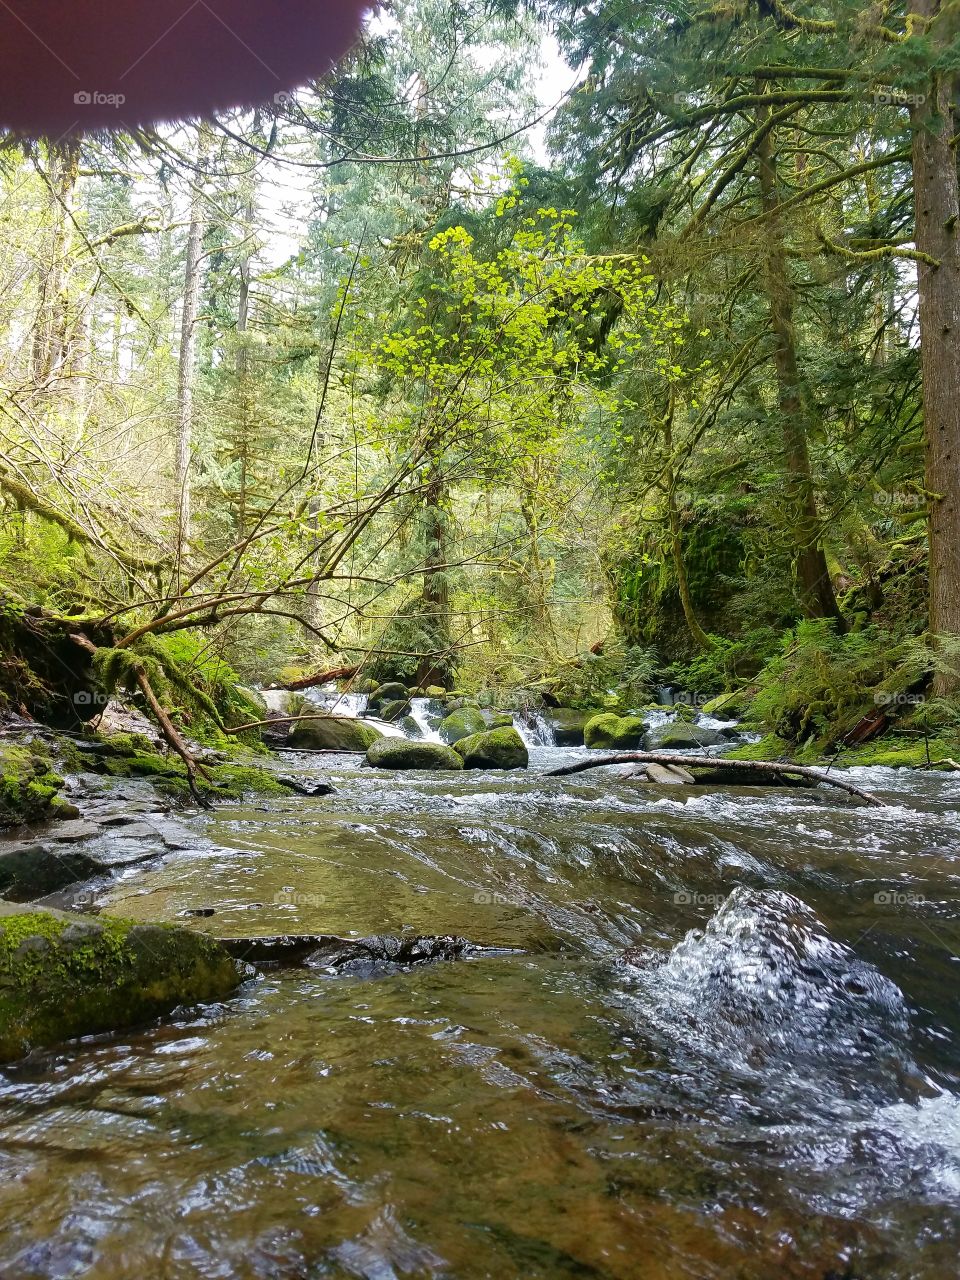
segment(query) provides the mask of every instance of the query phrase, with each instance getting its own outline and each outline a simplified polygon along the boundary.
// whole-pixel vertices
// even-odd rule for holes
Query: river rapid
[[[372,771],[345,757],[284,756],[283,771],[334,782],[335,795],[274,799],[185,816],[191,846],[124,873],[101,892],[100,909],[135,919],[177,921],[225,938],[311,933],[463,936],[477,948],[464,959],[398,969],[386,963],[334,974],[319,966],[269,970],[249,980],[234,1000],[138,1033],[87,1040],[0,1073],[0,1274],[7,1280],[41,1277],[370,1277],[544,1278],[936,1280],[960,1274],[960,920],[958,914],[960,782],[952,776],[864,768],[848,776],[892,803],[879,811],[829,789],[653,787],[601,770],[559,780],[545,771],[582,752],[536,747],[526,774],[395,774]]]

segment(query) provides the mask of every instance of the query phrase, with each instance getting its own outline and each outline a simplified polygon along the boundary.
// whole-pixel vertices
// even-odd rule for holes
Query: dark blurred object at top
[[[358,0],[4,0],[0,4],[0,127],[28,136],[54,138],[94,130],[126,128],[207,115],[230,108],[279,101],[295,86],[326,73],[358,37],[362,12],[373,6]]]

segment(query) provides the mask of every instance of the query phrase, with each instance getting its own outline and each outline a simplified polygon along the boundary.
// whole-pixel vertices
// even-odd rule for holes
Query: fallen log
[[[757,772],[775,775],[794,774],[840,789],[876,807],[890,807],[873,794],[817,769],[788,762],[729,760],[712,756],[657,752],[629,752],[584,760],[551,771],[545,776],[568,776],[602,766],[633,763],[668,765],[687,769],[701,767],[721,770]]]
[[[300,691],[316,687],[335,680],[352,680],[357,676],[360,670],[359,664],[352,666],[342,666],[330,669],[291,681],[275,685],[277,689],[291,692]]]

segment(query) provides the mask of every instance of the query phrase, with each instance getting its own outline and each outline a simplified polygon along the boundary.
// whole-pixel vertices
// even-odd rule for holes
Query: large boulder
[[[104,865],[84,852],[68,848],[51,841],[17,845],[3,848],[0,852],[0,897],[15,902],[25,902],[48,895],[103,873]]]
[[[469,769],[504,769],[527,768],[529,761],[529,753],[524,741],[513,727],[502,727],[469,736],[456,742],[454,750],[463,760],[465,767]]]
[[[36,1048],[56,1045],[71,1038],[140,1026],[179,1007],[219,1001],[230,995],[242,980],[236,963],[222,946],[206,936],[166,926],[143,925],[103,917],[93,920],[44,911],[0,913],[0,1063],[14,1062]]]
[[[450,745],[470,736],[484,732],[487,726],[484,717],[478,708],[463,707],[449,714],[439,725],[439,733],[444,742]]]
[[[560,707],[549,710],[545,718],[552,729],[555,746],[583,746],[585,741],[584,731],[587,723],[601,713],[594,709],[587,710]]]
[[[324,750],[363,753],[375,742],[383,736],[381,730],[359,719],[333,716],[300,721],[293,726],[288,740],[291,747],[309,750]]]
[[[449,747],[439,743],[385,737],[372,744],[367,753],[367,762],[375,768],[401,770],[460,770],[464,767],[460,756]]]
[[[398,682],[387,682],[377,687],[368,697],[368,711],[373,712],[392,702],[405,701],[409,698],[409,692],[405,685]]]
[[[711,747],[727,744],[728,738],[719,731],[696,724],[674,722],[674,723],[662,726],[650,736],[655,747],[670,750],[682,750]]]
[[[628,715],[621,717],[611,711],[593,717],[584,725],[584,740],[587,747],[598,749],[636,750],[640,748],[646,731],[646,725],[641,717]]]
[[[405,699],[399,699],[378,705],[376,713],[379,718],[389,723],[397,722],[410,713],[411,707],[410,701]]]

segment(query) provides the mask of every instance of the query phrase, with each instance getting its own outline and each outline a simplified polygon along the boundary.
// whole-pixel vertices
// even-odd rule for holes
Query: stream
[[[828,789],[653,787],[602,770],[562,779],[543,775],[580,751],[533,744],[528,773],[390,774],[359,767],[356,758],[285,755],[273,768],[334,783],[335,795],[273,799],[179,816],[190,842],[102,886],[100,909],[131,918],[180,922],[225,938],[314,933],[463,936],[478,949],[459,961],[341,972],[308,966],[260,972],[230,1002],[131,1035],[96,1037],[0,1073],[0,1275],[6,1280],[40,1277],[328,1277],[587,1278],[919,1280],[957,1276],[960,1245],[960,920],[958,910],[960,782],[952,775],[860,768],[849,776],[892,804],[876,811]]]

